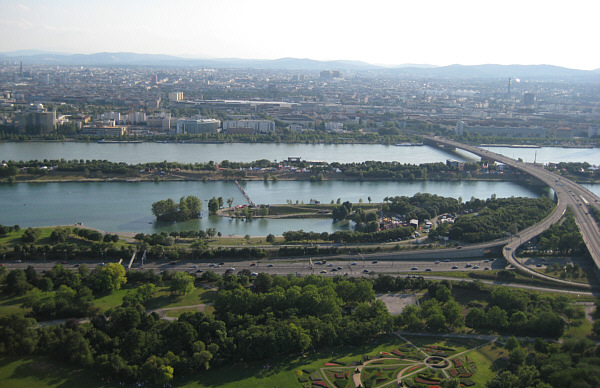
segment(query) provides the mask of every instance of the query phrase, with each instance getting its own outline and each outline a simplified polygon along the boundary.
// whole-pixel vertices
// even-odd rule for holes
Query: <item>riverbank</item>
[[[226,169],[212,172],[208,171],[171,171],[162,173],[161,171],[145,172],[141,173],[137,176],[130,176],[119,174],[109,174],[94,172],[86,174],[76,174],[72,172],[48,171],[41,175],[34,175],[21,172],[12,179],[8,178],[0,179],[0,183],[41,183],[96,182],[141,182],[212,181],[262,181],[266,182],[289,181],[308,181],[312,182],[329,181],[354,181],[358,182],[399,181],[447,181],[451,182],[464,181],[499,181],[516,182],[520,180],[521,175],[508,173],[498,174],[458,174],[454,172],[431,174],[425,178],[419,177],[409,177],[402,179],[394,177],[368,177],[330,172],[317,174],[309,172],[296,171],[292,172],[286,171],[271,171],[233,170]]]

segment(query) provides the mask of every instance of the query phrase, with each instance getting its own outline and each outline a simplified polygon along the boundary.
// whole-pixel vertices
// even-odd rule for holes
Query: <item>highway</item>
[[[572,282],[556,279],[539,273],[521,264],[514,256],[515,250],[523,243],[540,234],[561,218],[568,207],[572,209],[576,221],[597,271],[600,269],[600,229],[590,213],[588,206],[599,207],[600,198],[590,191],[574,182],[547,170],[542,166],[522,162],[487,150],[438,137],[423,136],[426,140],[442,145],[458,148],[472,153],[484,159],[503,163],[530,175],[546,184],[555,191],[557,199],[557,206],[553,213],[536,225],[519,232],[518,240],[515,238],[504,247],[503,254],[507,261],[522,272],[559,283],[574,286]]]

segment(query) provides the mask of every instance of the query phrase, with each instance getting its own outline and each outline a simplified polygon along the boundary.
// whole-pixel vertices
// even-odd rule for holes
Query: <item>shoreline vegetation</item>
[[[404,164],[396,162],[367,161],[359,163],[313,162],[298,160],[275,162],[264,159],[251,162],[232,162],[225,159],[221,162],[195,163],[158,162],[130,164],[100,160],[69,160],[62,160],[1,161],[0,166],[0,183],[71,182],[140,182],[185,181],[252,181],[277,182],[278,180],[319,182],[324,181],[459,181],[467,180],[484,181],[528,181],[529,177],[519,172],[503,166],[481,162]],[[600,183],[600,170],[589,170],[590,163],[560,163],[553,170],[579,183]]]

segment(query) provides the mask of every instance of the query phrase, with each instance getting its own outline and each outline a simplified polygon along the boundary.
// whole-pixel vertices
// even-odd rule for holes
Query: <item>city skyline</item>
[[[231,0],[218,2],[179,0],[169,2],[167,7],[155,0],[118,2],[114,1],[83,3],[72,0],[56,0],[50,4],[36,0],[14,2],[0,1],[0,52],[23,50],[39,50],[70,53],[127,52],[171,55],[198,58],[222,58],[271,59],[290,57],[320,60],[356,60],[378,65],[427,64],[442,66],[458,63],[466,65],[487,64],[545,64],[588,70],[600,68],[600,53],[589,48],[590,38],[595,34],[592,5],[581,0],[570,1],[568,8],[560,1],[499,2],[491,1],[482,6],[479,2],[468,0],[453,2],[433,1],[417,3],[374,1],[367,7],[357,2],[320,2],[309,0],[297,6],[268,0],[254,1]]]

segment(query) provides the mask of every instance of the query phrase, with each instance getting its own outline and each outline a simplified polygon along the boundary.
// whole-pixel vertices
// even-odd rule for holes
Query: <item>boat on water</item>
[[[535,145],[511,145],[508,147],[513,148],[541,148],[541,146]]]
[[[406,142],[404,143],[400,143],[394,144],[397,146],[423,146],[423,143],[414,143]]]
[[[125,140],[107,140],[101,139],[103,140],[99,140],[98,143],[103,144],[109,144],[126,143],[142,143],[142,141],[138,140],[129,141]]]

